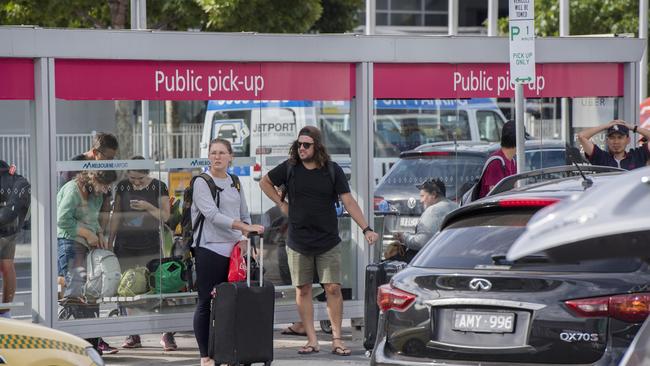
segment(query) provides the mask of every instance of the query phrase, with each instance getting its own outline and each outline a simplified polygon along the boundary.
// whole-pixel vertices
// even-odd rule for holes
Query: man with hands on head
[[[626,148],[630,141],[629,132],[638,133],[646,138],[650,138],[650,130],[641,127],[637,125],[631,125],[621,120],[614,120],[606,124],[586,129],[578,133],[578,139],[590,163],[594,165],[610,166],[630,170],[646,166],[647,161],[650,157],[650,148],[646,145],[631,149],[626,152]],[[606,143],[608,150],[607,153],[591,141],[591,137],[603,131],[606,131]]]
[[[320,130],[313,126],[306,126],[299,131],[298,139],[291,146],[288,160],[277,166],[261,179],[260,186],[263,191],[289,218],[289,225],[287,245],[287,256],[293,285],[297,288],[296,301],[301,320],[308,338],[307,343],[297,352],[303,355],[320,351],[314,325],[312,294],[312,282],[315,272],[325,288],[328,314],[332,325],[332,353],[341,356],[350,356],[350,350],[346,348],[341,339],[341,328],[343,308],[343,300],[341,292],[341,249],[335,203],[340,199],[352,218],[362,229],[366,240],[372,245],[379,237],[367,223],[359,206],[351,194],[346,178],[340,166],[332,161],[322,141]],[[288,194],[289,202],[285,202],[275,188],[284,185]]]

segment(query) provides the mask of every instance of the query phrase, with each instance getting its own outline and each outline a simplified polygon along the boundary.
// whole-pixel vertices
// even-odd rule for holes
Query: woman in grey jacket
[[[236,186],[227,170],[234,157],[230,142],[223,139],[215,139],[210,142],[209,152],[210,168],[206,173],[211,176],[216,186],[222,190],[218,193],[219,201],[219,207],[217,207],[217,200],[213,198],[207,182],[203,179],[198,179],[194,181],[191,212],[192,222],[196,222],[200,212],[205,218],[199,243],[198,239],[198,229],[194,239],[197,281],[198,289],[198,302],[194,317],[194,329],[201,356],[201,366],[214,365],[214,362],[208,356],[209,327],[211,292],[216,285],[227,280],[229,257],[235,245],[239,245],[245,249],[246,243],[245,235],[250,232],[263,233],[264,227],[260,225],[250,225],[251,221],[244,195]]]

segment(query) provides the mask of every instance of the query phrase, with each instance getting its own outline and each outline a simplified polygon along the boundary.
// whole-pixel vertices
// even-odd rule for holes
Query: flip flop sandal
[[[314,353],[318,353],[319,351],[319,349],[318,349],[313,346],[308,345],[300,348],[297,353],[302,355]]]
[[[296,331],[290,326],[288,326],[288,327],[282,330],[281,333],[283,335],[304,336],[306,336],[306,333],[301,333]]]
[[[351,354],[351,350],[347,348],[339,346],[338,346],[334,348],[333,348],[331,353],[338,356],[350,356]]]

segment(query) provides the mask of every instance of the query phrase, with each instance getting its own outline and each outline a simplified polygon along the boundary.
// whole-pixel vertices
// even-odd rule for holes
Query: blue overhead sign
[[[289,100],[208,100],[207,110],[231,110],[259,108],[277,108],[300,107],[313,107],[313,101]]]

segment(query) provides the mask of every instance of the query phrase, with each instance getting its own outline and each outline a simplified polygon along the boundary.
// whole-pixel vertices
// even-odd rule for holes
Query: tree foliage
[[[159,30],[196,30],[226,32],[295,33],[315,32],[332,33],[351,31],[357,24],[356,17],[363,0],[165,0],[147,1],[147,28]],[[42,27],[115,29],[130,28],[128,0],[0,0],[0,25],[34,25]]]
[[[229,32],[291,33],[305,33],[318,20],[322,12],[321,0],[285,0],[281,1],[257,0],[195,0],[209,17],[205,29],[210,31]]]
[[[311,32],[326,33],[342,33],[351,31],[359,24],[358,17],[358,10],[364,5],[364,0],[322,0],[323,12],[321,16],[311,28]]]
[[[569,0],[570,35],[615,34],[629,33],[638,36],[639,7],[639,0]],[[535,24],[537,37],[559,36],[559,2],[555,0],[535,0]],[[500,18],[499,23],[499,30],[502,35],[508,35],[508,18]],[[647,80],[650,84],[650,72]]]

